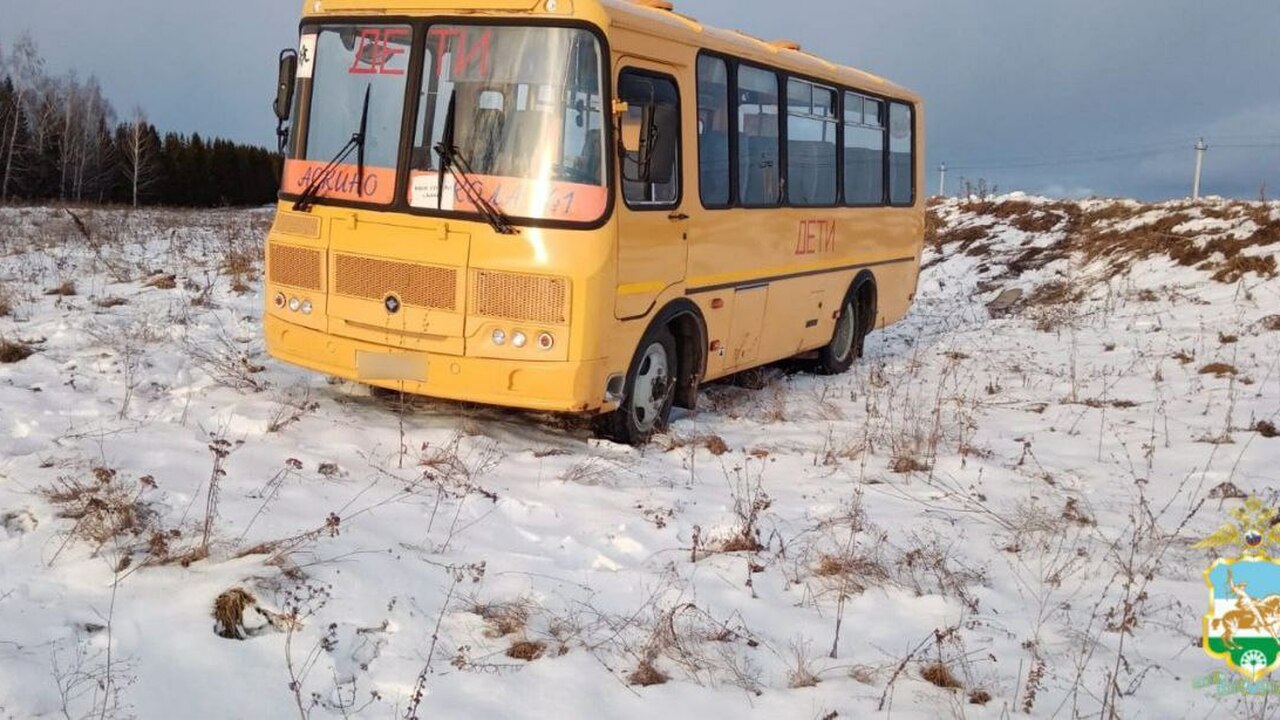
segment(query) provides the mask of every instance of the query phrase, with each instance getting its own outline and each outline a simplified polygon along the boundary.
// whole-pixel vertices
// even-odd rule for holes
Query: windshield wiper
[[[514,235],[519,233],[508,217],[476,188],[471,179],[474,173],[468,162],[454,143],[456,116],[456,89],[451,95],[442,140],[434,148],[441,160],[441,167],[438,183],[437,200],[438,210],[442,206],[444,173],[448,172],[480,214],[496,232],[505,235]]]
[[[366,87],[359,127],[357,131],[339,152],[313,179],[292,207],[296,211],[306,211],[312,206],[320,190],[340,164],[347,159],[353,150],[358,151],[358,174],[357,196],[363,197],[365,166],[365,152],[367,128],[370,104],[371,84]]]

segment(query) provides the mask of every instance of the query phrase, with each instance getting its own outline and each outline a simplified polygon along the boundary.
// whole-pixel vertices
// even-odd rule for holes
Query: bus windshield
[[[601,49],[595,35],[585,30],[550,27],[439,25],[429,27],[421,53],[411,53],[414,31],[407,25],[324,25],[304,29],[299,57],[299,89],[295,111],[298,128],[285,170],[284,191],[297,196],[315,182],[315,202],[341,201],[388,205],[395,203],[398,171],[409,164],[405,204],[424,213],[484,214],[471,199],[479,195],[504,216],[515,220],[590,223],[602,218],[608,205],[606,138]],[[363,165],[357,164],[354,154],[329,167],[363,125]],[[421,88],[406,94],[412,56],[422,57]],[[402,122],[413,118],[412,145],[407,157],[401,157]],[[441,148],[457,160],[450,169],[442,166]],[[405,96],[418,98],[416,107],[405,108]],[[460,177],[471,186],[471,192],[458,186]]]
[[[467,173],[465,179],[504,215],[524,219],[592,222],[601,218],[607,206],[605,128],[599,42],[586,30],[546,27],[444,25],[431,27],[427,35],[407,198],[411,207],[427,210],[474,213],[477,209],[451,173],[441,171],[440,143],[450,144]]]

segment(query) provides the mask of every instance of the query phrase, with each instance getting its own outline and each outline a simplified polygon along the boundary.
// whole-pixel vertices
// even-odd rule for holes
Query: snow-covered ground
[[[1058,203],[1018,196],[941,204],[917,304],[906,322],[871,337],[866,358],[848,375],[832,378],[772,371],[705,389],[700,409],[643,451],[595,441],[581,422],[378,395],[266,359],[260,338],[260,247],[270,214],[80,211],[0,210],[0,355],[0,380],[0,718],[321,718],[771,718],[1100,717],[1266,716],[1265,700],[1217,696],[1195,683],[1222,666],[1199,650],[1208,555],[1189,546],[1220,525],[1241,491],[1278,499],[1280,401],[1280,204]],[[216,599],[232,626],[214,621]]]

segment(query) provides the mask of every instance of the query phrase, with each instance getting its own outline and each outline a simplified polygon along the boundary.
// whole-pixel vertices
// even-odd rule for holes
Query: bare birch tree
[[[15,44],[7,57],[0,56],[0,62],[12,80],[14,87],[13,105],[11,110],[12,122],[5,124],[8,136],[0,139],[5,145],[5,164],[0,180],[0,202],[7,201],[11,184],[15,177],[15,171],[19,170],[17,159],[20,149],[17,144],[22,123],[23,109],[32,104],[43,75],[43,60],[34,41],[29,34],[24,33]]]
[[[147,194],[159,180],[159,154],[158,139],[141,106],[135,106],[129,123],[121,127],[116,144],[120,149],[122,170],[130,188],[133,207],[138,207],[141,197]]]

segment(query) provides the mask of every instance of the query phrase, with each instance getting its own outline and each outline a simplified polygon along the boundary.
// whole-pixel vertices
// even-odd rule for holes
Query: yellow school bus
[[[673,406],[693,408],[701,383],[788,358],[807,358],[819,373],[843,373],[860,354],[866,334],[903,318],[915,296],[924,230],[923,115],[920,97],[879,77],[814,57],[792,41],[771,41],[705,26],[660,0],[307,0],[297,49],[282,52],[276,110],[285,162],[279,207],[266,247],[265,335],[270,354],[281,360],[330,375],[413,394],[542,411],[595,414],[605,433],[623,442],[642,442],[667,423]]]

